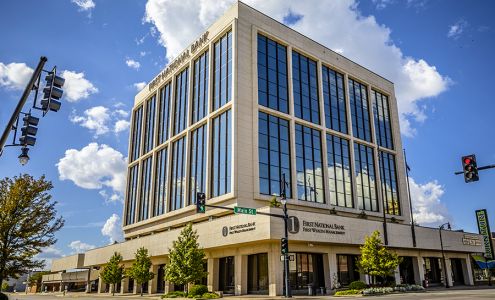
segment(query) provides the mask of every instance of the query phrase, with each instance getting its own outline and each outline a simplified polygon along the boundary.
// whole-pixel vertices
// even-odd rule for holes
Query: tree
[[[129,277],[134,279],[141,288],[140,295],[143,296],[143,291],[144,283],[146,283],[154,277],[154,273],[150,271],[152,265],[151,260],[148,254],[148,250],[143,247],[136,251],[135,256],[135,260],[130,268],[127,273]]]
[[[380,276],[384,278],[388,276],[392,276],[402,259],[397,254],[387,249],[383,244],[381,240],[379,231],[375,230],[371,236],[366,236],[364,244],[360,247],[361,255],[357,263],[359,268],[362,273],[370,275],[373,279],[373,284],[375,281],[375,277]]]
[[[185,285],[185,290],[187,293],[187,284],[196,282],[207,276],[208,273],[204,271],[203,264],[205,258],[205,254],[203,249],[199,247],[197,240],[198,236],[195,230],[193,231],[191,222],[181,231],[177,241],[174,241],[172,249],[169,249],[169,256],[170,260],[165,270],[165,277],[167,280],[180,285]]]
[[[44,265],[44,260],[37,260],[33,257],[40,253],[43,248],[51,246],[57,241],[54,235],[65,223],[61,216],[57,218],[55,206],[57,202],[51,200],[52,196],[48,193],[53,187],[52,183],[43,176],[38,180],[29,175],[25,174],[12,178],[6,177],[0,181],[0,282],[7,278],[14,278],[33,269],[41,269]]]
[[[113,284],[112,295],[114,295],[116,286],[119,282],[121,282],[124,277],[124,266],[121,264],[123,259],[121,254],[115,251],[108,263],[104,267],[100,274],[101,278],[104,282],[109,284]]]

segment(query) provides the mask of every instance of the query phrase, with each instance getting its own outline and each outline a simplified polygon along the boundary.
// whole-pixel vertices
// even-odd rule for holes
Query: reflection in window
[[[231,192],[231,165],[232,156],[231,158],[232,144],[231,111],[229,110],[212,120],[213,121],[212,132],[212,166],[211,164],[212,174],[211,193],[213,197],[219,196]]]
[[[371,94],[372,96],[373,104],[374,120],[376,131],[377,141],[378,145],[386,148],[393,149],[393,142],[392,138],[390,114],[389,106],[388,101],[388,97],[376,91],[372,90]]]
[[[352,282],[360,279],[360,275],[358,271],[357,260],[358,262],[358,255],[353,255],[337,254],[338,282],[343,286],[348,286]]]
[[[286,47],[262,35],[258,34],[258,104],[277,110],[281,112],[288,113],[288,92],[287,61],[287,54]]]
[[[259,114],[259,141],[258,141],[260,189],[261,194],[271,195],[275,194],[282,195],[282,174],[285,174],[285,179],[287,184],[286,189],[286,194],[287,198],[291,198],[291,178],[289,125],[289,121],[261,112]]]
[[[130,153],[131,160],[129,161],[133,161],[139,158],[140,154],[141,136],[143,107],[141,106],[135,110],[134,113],[133,120],[132,133],[131,150],[131,155]]]
[[[349,87],[350,107],[351,111],[352,121],[353,136],[366,141],[371,142],[371,134],[370,125],[368,104],[367,95],[367,91],[366,86],[349,78],[348,83]]]
[[[139,210],[138,221],[146,220],[149,216],[149,209],[151,194],[151,176],[152,160],[152,156],[149,157],[142,161],[141,169],[141,184],[140,201]]]
[[[208,98],[209,58],[209,52],[205,51],[194,63],[194,88],[193,93],[192,116],[192,124],[193,124],[205,117],[208,111]]]
[[[341,74],[323,65],[322,79],[323,87],[323,92],[325,115],[325,119],[326,127],[343,133],[347,133],[347,125],[345,96],[344,83],[344,75]]]
[[[167,195],[167,164],[168,148],[165,148],[158,151],[155,171],[155,193],[153,211],[153,216],[157,216],[165,213],[165,206]]]
[[[196,203],[196,196],[198,192],[205,192],[206,168],[206,131],[207,125],[203,125],[191,133],[190,166],[190,179],[189,186],[190,190],[189,197],[189,204],[193,204]]]
[[[186,156],[186,138],[185,136],[173,143],[172,151],[172,164],[171,183],[171,187],[169,209],[171,211],[176,210],[183,207],[184,197],[186,185],[185,186],[186,180],[185,162]]]
[[[170,99],[171,83],[169,83],[160,89],[159,107],[158,122],[158,136],[157,145],[164,143],[168,139],[169,135],[169,122],[170,118],[169,115],[170,103]]]
[[[297,181],[297,187],[298,199],[308,201],[321,203],[325,202],[324,196],[323,181],[322,158],[321,142],[320,131],[297,124],[296,125],[296,159]]]
[[[126,225],[133,224],[134,222],[135,213],[137,197],[138,172],[139,163],[129,169],[128,182],[127,194],[126,207],[126,216],[125,223]]]
[[[356,143],[355,142],[354,148],[356,175],[357,198],[358,202],[358,210],[378,211],[376,188],[375,172],[373,152],[372,148]]]
[[[320,124],[319,113],[318,88],[317,77],[317,71],[316,62],[294,51],[293,50],[292,55],[293,92],[295,116],[316,124]]]
[[[345,139],[333,135],[327,134],[327,155],[330,198],[330,204],[345,207],[353,208],[352,194],[352,190],[350,161],[349,142]]]
[[[146,101],[146,110],[144,134],[144,153],[148,153],[153,147],[154,134],[155,122],[155,110],[156,100],[155,102],[156,97],[154,95],[152,98]]]
[[[382,189],[382,193],[386,207],[386,213],[393,215],[401,215],[400,209],[398,193],[397,186],[397,181],[395,163],[395,156],[391,154],[384,152],[380,151],[379,154],[380,169],[380,173]]]
[[[174,135],[178,134],[186,128],[187,107],[188,91],[188,68],[185,68],[180,74],[176,76],[175,96],[174,121]]]
[[[213,106],[214,111],[231,100],[232,96],[232,33],[230,30],[214,44],[214,83]]]

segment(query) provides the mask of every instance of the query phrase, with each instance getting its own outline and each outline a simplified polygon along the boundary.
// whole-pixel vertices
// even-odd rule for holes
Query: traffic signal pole
[[[495,164],[491,165],[489,165],[481,167],[478,167],[477,170],[484,170],[488,169],[495,168]],[[464,171],[458,171],[454,173],[455,175],[459,175],[464,173]]]
[[[285,239],[287,242],[287,249],[288,247],[288,218],[289,218],[287,209],[286,192],[286,187],[285,174],[283,174],[282,183],[282,193],[284,220],[284,225]],[[289,253],[285,253],[284,255],[283,253],[284,259],[284,265],[285,287],[285,297],[288,298],[292,297],[290,288],[289,269]]]
[[[2,135],[0,139],[0,155],[1,155],[6,142],[11,131],[29,96],[33,88],[34,84],[39,77],[47,60],[46,56],[41,56],[38,64],[21,97]]]

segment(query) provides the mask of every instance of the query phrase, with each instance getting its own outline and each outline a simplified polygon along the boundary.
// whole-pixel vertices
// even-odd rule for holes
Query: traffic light
[[[283,255],[287,255],[289,251],[288,244],[288,239],[284,238],[281,238],[281,254]]]
[[[33,137],[37,134],[37,126],[39,122],[39,118],[31,116],[30,114],[26,114],[23,118],[23,122],[24,122],[23,126],[21,129],[21,136],[19,139],[20,144],[24,146],[34,146],[37,138]]]
[[[474,154],[462,157],[462,163],[463,167],[464,177],[466,183],[478,181],[479,180],[478,169],[476,161],[476,158]]]
[[[41,107],[45,114],[49,110],[56,112],[60,109],[61,105],[61,101],[57,101],[62,97],[63,93],[62,87],[65,83],[65,79],[59,76],[56,76],[54,72],[52,72],[45,77],[46,82],[46,86],[43,90],[43,98],[41,101]]]
[[[206,200],[205,193],[198,192],[197,194],[196,205],[196,213],[205,213],[206,209],[205,211]]]

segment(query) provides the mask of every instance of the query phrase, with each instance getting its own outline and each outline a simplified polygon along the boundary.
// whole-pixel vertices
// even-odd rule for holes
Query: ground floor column
[[[467,254],[465,259],[462,259],[461,262],[463,271],[464,283],[467,285],[474,285],[473,271],[472,268],[471,259],[470,254]]]
[[[338,274],[337,257],[336,253],[332,252],[327,253],[328,261],[328,267],[330,274],[330,278],[328,282],[329,282],[329,289],[328,287],[327,293],[329,293],[331,289],[336,289],[338,284]]]
[[[98,293],[103,293],[104,291],[104,287],[105,283],[103,281],[101,277],[100,277],[98,281]]]
[[[133,294],[140,294],[142,286],[140,284],[139,285],[135,279],[134,281]]]
[[[174,284],[169,281],[165,281],[164,288],[165,295],[166,294],[174,291]]]
[[[247,294],[247,285],[248,261],[248,257],[245,255],[241,255],[239,254],[235,256],[234,266],[235,294],[236,296],[241,295]]]
[[[130,278],[126,277],[122,279],[121,284],[121,288],[119,292],[122,294],[126,293],[128,292],[129,284],[129,279]]]
[[[151,273],[152,271],[154,275],[153,279],[150,280],[148,284],[148,294],[155,294],[157,293],[158,281],[158,271],[159,265],[152,265],[150,269]]]
[[[59,291],[59,292],[63,292],[64,288],[63,286],[63,282],[60,282]]]
[[[326,292],[328,294],[330,293],[331,277],[329,261],[329,255],[326,253],[325,252],[322,256],[323,258],[323,262],[324,280]]]
[[[401,284],[401,278],[400,273],[399,266],[398,266],[395,271],[394,273],[395,281],[396,284]]]
[[[269,296],[283,295],[283,263],[280,259],[280,243],[272,243],[271,246],[271,250],[268,255],[269,255],[268,259],[269,267]]]
[[[214,291],[218,291],[219,287],[218,277],[219,267],[219,262],[218,258],[208,258],[207,265],[207,269],[208,273],[207,278],[207,282],[208,290],[214,292]]]
[[[418,257],[413,257],[413,263],[415,280],[416,284],[421,285],[423,285],[423,282],[425,278],[424,275],[425,275],[424,266],[424,262],[422,257],[420,256],[416,256]]]
[[[92,267],[89,267],[88,269],[88,273],[86,283],[86,288],[85,292],[87,293],[91,293],[91,275]]]
[[[445,258],[445,265],[443,266],[446,266],[446,271],[444,277],[446,274],[446,278],[445,279],[449,287],[451,287],[453,286],[452,269],[451,262],[449,258]]]

